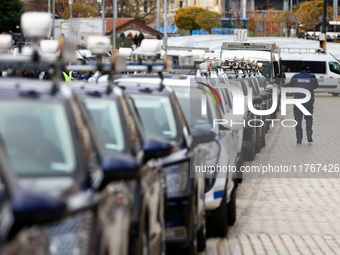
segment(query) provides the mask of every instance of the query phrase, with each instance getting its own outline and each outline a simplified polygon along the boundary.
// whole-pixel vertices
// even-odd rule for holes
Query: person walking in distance
[[[295,104],[293,109],[294,113],[294,117],[297,123],[295,127],[296,132],[297,144],[301,144],[303,137],[302,125],[302,121],[303,115],[306,122],[306,130],[307,138],[308,142],[313,142],[312,136],[313,132],[312,127],[313,123],[314,95],[314,91],[319,85],[315,75],[310,73],[309,65],[303,64],[301,67],[301,71],[293,76],[290,82],[290,87],[294,87],[307,89],[311,93],[311,97],[309,101],[303,104],[303,105],[311,115],[305,115]],[[298,99],[300,98],[304,98],[306,94],[300,93],[294,93],[294,98]]]

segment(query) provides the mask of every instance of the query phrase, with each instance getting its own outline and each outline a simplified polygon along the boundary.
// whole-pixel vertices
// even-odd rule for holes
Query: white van
[[[273,85],[277,85],[279,90],[283,82],[284,75],[283,74],[280,61],[280,53],[278,48],[275,43],[251,42],[223,42],[221,49],[221,58],[223,61],[227,59],[231,56],[244,57],[244,59],[250,58],[255,59],[258,63],[262,63],[263,70],[262,73],[268,82]]]
[[[300,72],[302,64],[306,64],[309,66],[311,73],[315,74],[318,80],[319,86],[314,92],[327,92],[335,96],[339,96],[340,92],[340,64],[338,60],[330,53],[325,53],[318,49],[296,48],[280,48],[281,54],[281,63],[284,67],[284,71],[286,76],[286,83],[289,83],[293,75]]]

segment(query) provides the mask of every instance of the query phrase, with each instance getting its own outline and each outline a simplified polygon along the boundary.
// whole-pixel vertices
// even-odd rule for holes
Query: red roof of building
[[[124,31],[125,30],[133,29],[137,30],[136,29],[140,30],[144,32],[148,32],[149,34],[154,35],[161,34],[160,32],[148,26],[143,22],[132,18],[116,18],[116,33],[118,34]],[[106,18],[106,35],[108,35],[112,34],[113,28],[113,18]]]

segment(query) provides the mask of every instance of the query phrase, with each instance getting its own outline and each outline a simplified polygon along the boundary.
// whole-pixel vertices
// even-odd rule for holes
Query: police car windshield
[[[262,63],[262,67],[263,67],[262,73],[265,78],[270,78],[270,63],[267,61],[258,61],[258,63]]]
[[[72,136],[66,112],[62,105],[57,103],[47,103],[34,101],[9,101],[5,100],[0,103],[0,134],[4,142],[12,166],[18,175],[31,176],[70,175],[76,170],[76,158]]]
[[[185,116],[191,127],[197,127],[197,126],[210,128],[211,127],[210,123],[212,123],[210,109],[207,104],[207,109],[206,113],[202,112],[202,99],[201,95],[205,95],[202,91],[196,88],[182,87],[178,87],[174,86],[173,89],[174,90],[179,102]]]
[[[135,94],[131,94],[131,98],[132,98],[136,107],[145,131],[147,137],[155,137],[164,138],[168,140],[177,140],[178,136],[176,121],[173,110],[170,100],[167,96],[155,95]]]
[[[101,143],[106,152],[122,152],[125,148],[125,144],[123,131],[122,124],[117,105],[115,101],[110,100],[86,99],[85,104],[90,113],[92,118],[95,125],[96,131],[99,137]]]

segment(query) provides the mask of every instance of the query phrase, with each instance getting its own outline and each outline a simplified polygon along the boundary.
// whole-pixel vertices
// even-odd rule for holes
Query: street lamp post
[[[117,9],[117,1],[115,0],[113,0],[113,26],[112,37],[112,41],[113,53],[115,52],[116,48],[116,25]]]
[[[105,36],[105,0],[97,0],[98,5],[99,4],[102,3],[102,36]]]
[[[73,0],[69,0],[70,10],[70,18],[72,18],[72,8]]]
[[[53,18],[52,16],[53,20],[52,18],[53,21],[52,34],[52,38],[54,41],[55,37],[55,0],[53,0],[53,2],[52,6],[53,4],[52,8]]]
[[[323,7],[323,14],[322,18],[323,16],[322,23],[322,30],[321,32],[323,36],[322,40],[320,40],[320,48],[323,48],[323,50],[326,50],[326,36],[327,28],[326,30],[327,20],[327,2],[329,1],[325,0],[324,0]]]
[[[160,0],[157,0],[157,31],[159,31],[159,33],[161,29],[160,28]]]
[[[167,31],[167,0],[164,0],[164,45],[165,55],[167,55],[167,38],[168,40]]]
[[[338,18],[338,0],[333,0],[334,15],[332,16],[334,16],[334,20],[337,20]]]

